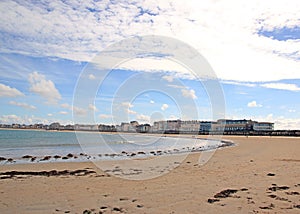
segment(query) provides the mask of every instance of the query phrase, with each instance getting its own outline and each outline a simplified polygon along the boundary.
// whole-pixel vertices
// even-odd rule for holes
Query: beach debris
[[[85,210],[84,209],[83,214],[92,214],[92,211],[90,210]]]
[[[268,190],[273,191],[279,191],[283,190],[287,190],[290,188],[287,186],[271,186],[273,187],[269,187]]]
[[[266,206],[261,206],[258,208],[263,209],[271,209],[275,207],[275,205],[271,203],[270,205]]]
[[[135,207],[139,208],[143,208],[144,206],[140,204],[139,204]]]
[[[68,159],[70,159],[66,156],[65,156],[61,158],[65,160]]]
[[[227,189],[225,190],[224,190],[214,195],[214,198],[225,198],[233,196],[231,195],[237,192],[239,190],[233,189]]]
[[[56,159],[58,159],[62,157],[59,155],[54,155],[56,156],[52,156]]]
[[[215,199],[209,198],[207,201],[207,202],[212,204],[213,203],[221,201],[219,199]]]
[[[299,205],[295,205],[292,207],[300,209],[300,204]]]
[[[246,188],[242,188],[239,190],[244,191],[248,191],[248,189]]]
[[[106,206],[101,206],[100,208],[101,210],[109,208]]]
[[[275,173],[268,173],[267,176],[275,176]]]
[[[121,201],[123,201],[130,200],[126,197],[123,198],[118,199]]]
[[[80,176],[92,174],[94,174],[97,172],[90,170],[80,169],[78,170],[71,171],[67,170],[59,171],[55,170],[47,171],[12,171],[2,172],[1,171],[0,176],[9,176],[13,177],[18,176],[44,176],[48,177],[53,176],[64,176],[69,175]]]
[[[286,192],[287,195],[300,195],[300,193],[295,191],[291,191],[293,192]]]
[[[123,209],[118,207],[114,207],[113,209],[112,207],[112,211],[122,212],[123,210]]]

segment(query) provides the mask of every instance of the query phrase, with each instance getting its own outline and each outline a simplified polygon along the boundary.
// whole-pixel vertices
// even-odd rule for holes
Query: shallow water
[[[184,138],[172,137],[164,137],[157,135],[135,134],[109,134],[85,132],[65,132],[49,131],[27,130],[0,130],[0,157],[11,158],[15,160],[11,163],[18,163],[31,162],[29,160],[22,158],[25,154],[37,157],[33,162],[40,162],[44,156],[51,156],[48,162],[57,161],[81,161],[89,159],[118,159],[136,157],[143,157],[153,155],[158,155],[178,153],[182,152],[201,151],[217,148],[223,144],[220,141],[202,140],[189,137]],[[53,155],[65,156],[71,153],[77,158],[57,159],[52,158]],[[2,161],[0,164],[9,163],[6,161]]]

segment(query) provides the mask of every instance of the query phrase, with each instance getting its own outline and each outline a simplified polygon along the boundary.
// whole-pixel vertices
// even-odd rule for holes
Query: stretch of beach
[[[170,156],[163,156],[155,162],[139,168],[139,162],[144,160],[136,160],[136,166],[130,164],[130,168],[126,168],[126,160],[106,161],[107,169],[102,165],[96,165],[92,162],[78,162],[19,164],[1,165],[0,170],[0,213],[7,213],[300,213],[300,138],[284,137],[264,137],[224,136],[223,139],[234,141],[236,146],[218,149],[205,164],[199,163],[199,152],[191,152],[182,162],[171,162]],[[142,179],[143,174],[147,177],[156,174],[153,179]],[[135,176],[140,176],[136,181]],[[121,175],[127,175],[126,179]]]

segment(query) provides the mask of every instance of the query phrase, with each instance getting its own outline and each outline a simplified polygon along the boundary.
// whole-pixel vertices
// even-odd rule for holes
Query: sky
[[[88,0],[84,1],[70,0],[37,1],[23,0],[1,0],[0,5],[0,106],[0,123],[23,123],[27,124],[59,122],[63,124],[88,123],[92,121],[96,123],[113,124],[135,120],[145,123],[163,119],[206,120],[216,119],[216,115],[230,119],[250,119],[275,123],[275,129],[300,129],[300,0],[275,1],[205,0],[126,1],[120,0]],[[174,54],[166,55],[154,48],[148,50],[147,54],[125,60],[115,65],[106,74],[96,63],[107,63],[97,57],[111,47],[118,47],[121,41],[139,38],[149,35],[163,36],[171,41],[178,40],[174,47],[182,48],[182,43],[205,58],[213,72],[214,80],[223,90],[209,88],[207,77],[195,75],[202,72],[201,67],[196,71],[184,63],[174,59]]]

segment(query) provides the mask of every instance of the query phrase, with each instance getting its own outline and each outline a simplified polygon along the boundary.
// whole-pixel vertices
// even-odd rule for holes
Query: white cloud
[[[33,115],[29,116],[20,116],[13,114],[9,114],[11,115],[1,115],[0,118],[0,123],[5,124],[11,124],[15,123],[20,124],[34,124],[39,123],[46,124],[50,124],[54,122],[58,122],[61,124],[73,124],[72,121],[56,119],[57,118],[53,118],[50,120],[51,119],[40,118]]]
[[[121,103],[121,106],[129,108],[131,108],[135,106],[129,102],[125,102]]]
[[[169,82],[173,82],[174,78],[173,77],[168,75],[169,76],[163,76],[163,80],[164,79]]]
[[[62,108],[71,109],[71,107],[68,103],[64,103],[60,105]]]
[[[150,118],[151,120],[150,116],[149,116],[142,114],[138,114],[136,117],[137,120],[142,123],[150,123]]]
[[[137,112],[129,109],[127,109],[127,113],[130,114],[137,114]]]
[[[226,84],[235,85],[242,86],[251,87],[255,87],[258,85],[256,84],[247,82],[243,82],[231,81],[222,80],[221,83]]]
[[[59,114],[64,115],[68,114],[68,112],[64,111],[60,111]]]
[[[24,108],[33,110],[37,108],[36,107],[32,105],[26,104],[28,103],[23,103],[14,101],[10,101],[9,104],[12,105],[18,106]]]
[[[112,115],[105,114],[101,114],[100,113],[99,118],[104,119],[108,119],[112,118]]]
[[[48,103],[54,104],[58,103],[56,102],[61,99],[61,96],[59,92],[56,88],[54,83],[50,80],[46,80],[45,76],[36,72],[34,72],[29,75],[30,91],[35,93],[41,96],[46,99]]]
[[[189,89],[182,89],[181,92],[184,97],[193,99],[197,99],[197,97],[194,90],[193,89],[187,90]]]
[[[89,74],[88,78],[91,80],[95,80],[96,78],[93,74]]]
[[[0,83],[0,97],[9,97],[24,96],[24,94],[15,88],[13,88],[11,87]]]
[[[248,103],[247,106],[251,108],[259,107],[263,107],[262,106],[261,104],[257,104],[257,102],[256,101],[252,101]]]
[[[48,114],[47,115],[47,116],[52,117],[54,115],[50,113]]]
[[[293,91],[297,92],[300,91],[300,87],[298,87],[298,86],[294,84],[278,83],[264,83],[266,84],[261,84],[262,87],[274,89],[286,90]]]
[[[95,105],[91,104],[90,103],[88,108],[93,111],[98,111],[97,107]]]
[[[156,101],[150,100],[150,104],[154,104],[155,102]]]
[[[83,116],[87,114],[87,110],[82,108],[73,106],[73,108],[72,109],[74,114],[79,116]]]
[[[164,104],[161,106],[161,110],[166,111],[164,110],[168,109],[169,105],[168,104]]]
[[[185,1],[179,0],[170,0],[162,1],[154,0],[131,2],[121,0],[117,3],[108,1],[100,1],[96,3],[92,0],[83,2],[73,1],[61,2],[52,0],[48,3],[25,1],[20,2],[10,1],[0,1],[0,29],[4,36],[0,38],[1,46],[1,52],[40,56],[51,56],[79,61],[90,61],[96,53],[102,50],[109,45],[124,38],[145,34],[145,28],[148,34],[169,36],[186,42],[205,56],[212,66],[220,79],[243,81],[274,81],[282,79],[299,79],[300,58],[300,40],[292,40],[280,41],[257,34],[261,30],[273,31],[284,27],[291,28],[299,25],[300,4],[299,0],[281,1],[263,1],[259,0],[245,1],[232,0],[228,1],[216,1],[212,0],[203,2],[196,0]],[[139,70],[157,68],[163,71],[176,71],[180,74],[184,74],[184,69],[167,66],[162,68],[150,62],[139,65]]]

